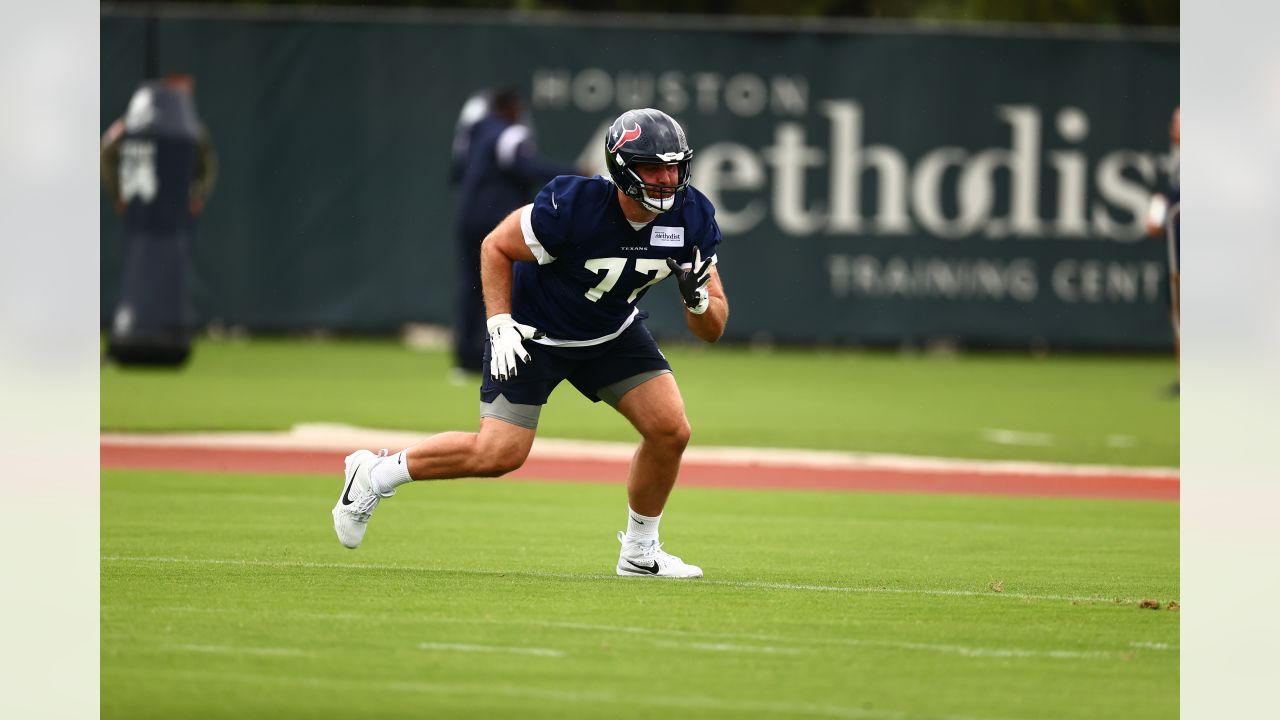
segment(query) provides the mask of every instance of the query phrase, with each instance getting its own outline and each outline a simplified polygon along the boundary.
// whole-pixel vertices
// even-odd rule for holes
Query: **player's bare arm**
[[[520,261],[532,261],[536,258],[525,242],[520,225],[520,209],[507,216],[484,240],[481,247],[481,282],[488,317],[487,324],[491,348],[490,374],[497,380],[505,380],[516,376],[520,370],[517,361],[529,362],[530,356],[523,346],[523,340],[542,337],[542,332],[532,326],[516,323],[511,314],[511,290],[513,282],[513,263]]]
[[[481,279],[486,312],[489,317],[511,312],[511,292],[514,261],[536,261],[535,257],[525,242],[520,225],[521,208],[512,212],[491,231],[481,245]]]

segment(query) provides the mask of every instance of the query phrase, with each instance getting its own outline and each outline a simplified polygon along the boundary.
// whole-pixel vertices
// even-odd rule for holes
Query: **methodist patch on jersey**
[[[684,243],[684,227],[677,227],[655,226],[651,230],[650,243],[651,246],[673,247],[683,247]]]

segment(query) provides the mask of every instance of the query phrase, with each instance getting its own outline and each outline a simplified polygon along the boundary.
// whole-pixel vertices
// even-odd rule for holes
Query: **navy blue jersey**
[[[166,86],[157,81],[148,81],[135,92],[124,120],[124,134],[119,146],[119,190],[121,199],[125,204],[125,225],[129,234],[169,238],[187,232],[190,215],[189,210],[192,182],[197,176],[201,126],[191,95]]]
[[[532,189],[559,175],[575,172],[573,167],[545,160],[539,156],[531,131],[524,124],[512,123],[491,113],[476,122],[468,132],[465,153],[455,160],[455,173],[459,186],[457,217],[458,225],[464,236],[481,239],[512,211],[527,202]]]
[[[636,304],[649,288],[671,275],[666,260],[671,257],[686,268],[692,265],[695,247],[700,249],[702,258],[714,258],[722,236],[714,218],[714,208],[704,195],[689,186],[681,203],[638,230],[630,224],[620,207],[615,184],[603,177],[560,176],[549,183],[521,213],[521,226],[525,239],[538,261],[515,263],[511,313],[517,321],[545,330],[547,337],[536,342],[551,345],[591,345],[611,339],[632,323],[637,315]]]

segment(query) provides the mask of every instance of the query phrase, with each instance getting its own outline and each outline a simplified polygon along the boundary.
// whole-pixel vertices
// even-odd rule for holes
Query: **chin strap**
[[[671,198],[666,199],[669,204],[664,207],[662,198],[653,198],[641,189],[639,195],[636,199],[647,208],[656,212],[661,213],[668,212],[675,209],[677,200],[680,194],[678,190]]]

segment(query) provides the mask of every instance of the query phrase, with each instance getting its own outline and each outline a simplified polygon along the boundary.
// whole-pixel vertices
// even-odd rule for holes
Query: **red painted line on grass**
[[[678,482],[683,486],[751,489],[850,491],[1031,496],[1178,501],[1180,482],[1176,477],[1145,477],[1119,473],[1094,475],[1037,473],[1022,474],[922,469],[850,468],[805,468],[684,461]],[[160,469],[236,473],[341,474],[344,452],[329,450],[238,448],[216,448],[197,446],[147,446],[102,442],[101,447],[101,468]],[[624,483],[629,463],[621,460],[571,459],[531,456],[524,466],[504,479]]]

